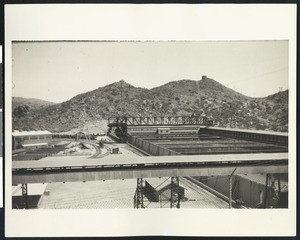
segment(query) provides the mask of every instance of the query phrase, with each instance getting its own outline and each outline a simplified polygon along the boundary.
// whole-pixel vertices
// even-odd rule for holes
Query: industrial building
[[[32,131],[17,131],[17,130],[12,132],[12,149],[14,150],[22,148],[27,148],[34,149],[36,148],[48,146],[50,144],[48,143],[52,141],[52,133],[46,130]]]

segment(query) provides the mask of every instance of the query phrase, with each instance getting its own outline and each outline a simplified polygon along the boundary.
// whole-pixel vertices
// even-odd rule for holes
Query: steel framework
[[[179,186],[179,177],[171,177],[171,190],[170,207],[173,208],[180,208],[180,203]]]
[[[137,178],[137,186],[134,199],[134,208],[144,208],[143,197],[143,179],[141,178]]]
[[[108,127],[112,126],[114,127],[122,124],[126,124],[128,126],[146,126],[159,125],[157,126],[164,125],[207,125],[211,126],[213,125],[213,121],[208,119],[207,117],[189,116],[191,117],[185,116],[173,116],[151,117],[130,117],[124,116],[126,117],[112,117],[108,119]]]

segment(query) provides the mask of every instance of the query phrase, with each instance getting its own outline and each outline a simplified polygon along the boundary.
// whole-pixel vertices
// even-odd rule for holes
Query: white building
[[[46,130],[40,130],[38,131],[13,131],[12,136],[12,147],[14,151],[14,149],[25,148],[36,148],[44,146],[48,146],[49,142],[53,141],[52,140],[52,133]]]

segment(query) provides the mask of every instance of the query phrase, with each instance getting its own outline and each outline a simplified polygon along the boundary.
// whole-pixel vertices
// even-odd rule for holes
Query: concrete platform
[[[46,190],[51,192],[49,196],[43,196],[38,207],[41,209],[102,209],[110,208],[114,209],[127,208],[133,209],[133,199],[136,188],[136,179],[128,179],[126,180],[113,180],[93,182],[60,183],[53,183],[48,185]],[[228,203],[210,193],[203,189],[199,188],[194,189],[180,182],[180,186],[184,187],[187,199],[186,201],[181,201],[181,208],[228,208]],[[165,200],[161,203],[154,202],[150,202],[144,197],[144,206],[147,208],[170,208],[170,202]],[[170,179],[166,178],[152,178],[150,179],[145,179],[154,187],[162,187],[170,183]]]

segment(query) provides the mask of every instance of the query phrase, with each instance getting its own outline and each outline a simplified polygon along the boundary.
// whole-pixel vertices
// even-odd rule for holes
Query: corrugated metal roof
[[[46,130],[30,131],[19,131],[15,130],[17,131],[13,131],[12,136],[16,136],[14,137],[21,136],[27,136],[42,135],[52,135],[52,133]]]

